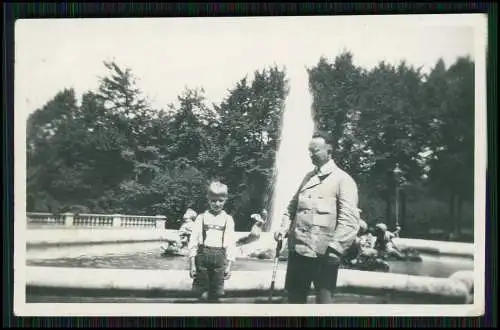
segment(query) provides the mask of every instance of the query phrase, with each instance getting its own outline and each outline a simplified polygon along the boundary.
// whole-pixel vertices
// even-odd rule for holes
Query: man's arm
[[[356,183],[350,176],[346,176],[340,183],[340,189],[337,197],[338,201],[337,222],[332,241],[328,246],[332,249],[339,255],[344,255],[346,251],[352,244],[356,238],[359,228],[358,190]]]
[[[291,223],[291,219],[292,219],[296,209],[297,203],[297,195],[294,195],[294,196],[285,209],[285,211],[283,215],[282,220],[280,227],[280,231],[286,234],[287,234],[290,228]]]

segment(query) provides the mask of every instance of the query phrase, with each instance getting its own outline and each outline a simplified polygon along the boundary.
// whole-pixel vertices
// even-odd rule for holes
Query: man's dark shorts
[[[340,265],[337,259],[326,256],[320,256],[316,258],[305,257],[296,253],[294,250],[289,252],[287,271],[286,274],[285,289],[287,290],[290,303],[306,303],[312,282],[314,285],[315,291],[317,296],[323,296],[332,295],[336,289],[338,273]]]

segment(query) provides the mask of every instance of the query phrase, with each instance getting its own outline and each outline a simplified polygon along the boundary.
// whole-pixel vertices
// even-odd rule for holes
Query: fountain
[[[64,302],[101,301],[124,301],[133,302],[139,299],[160,299],[164,302],[188,302],[195,298],[191,290],[191,280],[188,275],[188,265],[186,257],[173,256],[168,258],[161,256],[158,241],[145,242],[107,243],[99,244],[94,238],[94,242],[84,245],[82,243],[64,246],[32,244],[28,250],[26,274],[28,302],[41,302],[48,298],[55,302]],[[339,275],[339,295],[336,302],[345,303],[385,303],[402,304],[433,303],[458,304],[470,303],[473,293],[472,258],[452,257],[446,262],[442,259],[424,259],[422,263],[398,263],[389,273],[371,272],[342,269]],[[232,278],[227,281],[225,302],[237,302],[254,303],[263,299],[267,294],[271,278],[272,260],[258,260],[241,256],[234,265]],[[281,261],[276,279],[275,296],[284,297],[284,280],[286,263]],[[49,233],[51,229],[42,229]],[[237,233],[242,236],[247,233]]]
[[[271,224],[269,228],[272,233],[280,227],[283,212],[286,207],[288,202],[296,191],[305,174],[312,169],[312,164],[308,155],[308,145],[314,129],[314,125],[311,114],[312,97],[309,92],[307,72],[305,69],[290,73],[290,93],[286,101],[286,110],[283,116],[280,143],[277,154],[275,167],[277,172],[271,207],[270,218]]]

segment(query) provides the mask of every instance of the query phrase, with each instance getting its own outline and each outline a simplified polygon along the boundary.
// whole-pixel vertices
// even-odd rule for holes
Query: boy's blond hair
[[[219,181],[215,180],[210,182],[207,189],[207,196],[223,197],[227,197],[228,195],[228,189],[227,185],[224,184]]]

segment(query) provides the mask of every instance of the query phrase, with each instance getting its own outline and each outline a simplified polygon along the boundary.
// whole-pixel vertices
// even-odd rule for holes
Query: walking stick
[[[279,262],[279,257],[281,250],[283,242],[283,239],[280,237],[277,242],[276,250],[275,255],[273,267],[272,279],[270,288],[269,297],[268,299],[271,303],[272,299],[273,291],[274,291],[276,275]]]

